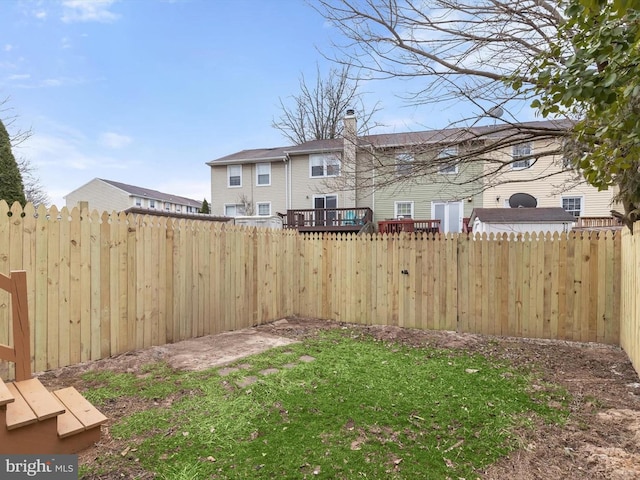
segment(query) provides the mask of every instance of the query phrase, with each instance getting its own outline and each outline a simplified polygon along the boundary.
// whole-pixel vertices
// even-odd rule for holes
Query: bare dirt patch
[[[73,385],[81,391],[92,388],[78,376],[85,371],[99,369],[136,373],[145,364],[162,360],[179,369],[201,370],[230,363],[248,355],[315,335],[322,330],[347,327],[382,340],[401,342],[408,345],[465,350],[536,371],[542,377],[542,381],[562,385],[571,395],[569,422],[562,427],[544,425],[519,431],[520,448],[505,459],[478,474],[479,478],[492,479],[516,478],[521,479],[604,479],[623,480],[640,478],[640,381],[625,353],[617,347],[590,344],[492,337],[446,332],[421,331],[390,327],[344,325],[315,319],[289,319],[245,330],[191,340],[52,371],[40,375],[42,382],[51,388]],[[126,451],[127,446],[110,437],[109,425],[121,417],[152,406],[149,401],[126,397],[100,408],[110,419],[103,431],[103,439],[99,444],[81,453],[80,463],[89,463],[102,454],[118,455],[130,460],[127,469],[118,475],[90,477],[95,479],[122,478],[153,478],[153,474],[136,468],[135,453]],[[194,395],[186,390],[179,395]],[[176,401],[173,397],[162,402]]]

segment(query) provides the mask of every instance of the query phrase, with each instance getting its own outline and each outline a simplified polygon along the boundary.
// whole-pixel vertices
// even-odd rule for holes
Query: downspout
[[[285,180],[284,189],[284,203],[287,210],[291,210],[291,164],[289,154],[285,152],[283,160],[284,164],[284,182]]]

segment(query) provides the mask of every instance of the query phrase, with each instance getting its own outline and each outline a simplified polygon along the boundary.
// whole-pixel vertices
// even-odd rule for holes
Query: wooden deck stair
[[[65,454],[77,452],[100,440],[101,426],[107,419],[72,386],[50,393],[36,378],[6,384],[0,379],[0,454]]]
[[[0,274],[0,288],[11,292],[14,340],[14,346],[0,345],[0,360],[4,359],[15,363],[15,382],[6,383],[0,378],[0,454],[68,454],[75,453],[88,447],[100,439],[102,425],[108,419],[101,413],[74,388],[70,387],[52,392],[48,391],[37,378],[31,378],[29,327],[27,311],[26,272],[12,272],[11,277]]]

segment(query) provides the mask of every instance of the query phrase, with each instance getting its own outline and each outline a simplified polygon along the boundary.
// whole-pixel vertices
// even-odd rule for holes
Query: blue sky
[[[205,162],[247,148],[273,147],[288,144],[279,132],[271,127],[272,119],[279,114],[279,99],[298,93],[300,73],[314,80],[317,64],[324,73],[332,66],[318,51],[329,52],[332,36],[338,34],[303,0],[0,0],[0,99],[8,99],[0,116],[5,121],[16,116],[8,131],[32,129],[32,138],[14,150],[15,157],[26,157],[34,167],[53,204],[63,207],[63,196],[97,176],[197,199],[210,198],[210,174]],[[444,127],[452,120],[432,107],[407,107],[398,97],[393,83],[377,81],[364,86],[367,99],[383,108],[375,119],[384,126],[375,133]]]

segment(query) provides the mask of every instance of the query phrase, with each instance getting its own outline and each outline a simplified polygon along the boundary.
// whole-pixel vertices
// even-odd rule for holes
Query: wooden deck
[[[291,228],[296,229],[301,232],[332,232],[355,233],[359,232],[364,226],[373,220],[373,213],[371,209],[367,207],[355,208],[305,209],[299,209],[287,210],[287,214],[283,217],[284,223],[284,228]]]

